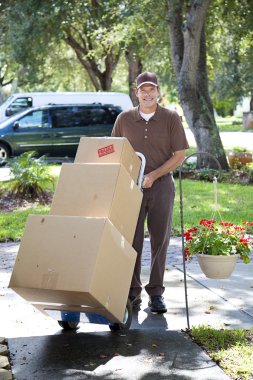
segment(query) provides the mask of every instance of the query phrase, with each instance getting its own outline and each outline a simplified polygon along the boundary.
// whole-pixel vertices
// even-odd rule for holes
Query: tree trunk
[[[191,3],[184,18],[183,12],[185,0],[181,0],[177,1],[173,0],[167,0],[170,38],[173,65],[178,84],[178,88],[179,96],[186,120],[195,138],[197,146],[199,152],[206,152],[214,156],[220,162],[221,166],[224,170],[228,169],[226,157],[215,120],[213,108],[208,89],[208,79],[206,67],[206,46],[204,22],[210,2],[210,0],[196,0]],[[207,155],[203,160],[208,166],[217,168],[215,161],[211,162]]]
[[[1,105],[4,101],[4,97],[2,89],[2,86],[0,86],[0,103]]]
[[[251,94],[250,107],[250,111],[253,111],[253,91]]]
[[[4,97],[3,88],[8,85],[12,83],[13,81],[13,79],[12,79],[5,81],[5,69],[4,71],[2,66],[1,68],[0,66],[0,104],[4,101]],[[3,74],[2,73],[3,70]]]
[[[135,81],[137,77],[142,71],[142,65],[141,61],[136,53],[136,52],[133,45],[129,45],[127,50],[125,51],[125,55],[128,65],[128,73],[129,93],[130,97],[134,105],[134,106],[138,105],[138,100],[136,96],[135,95]]]
[[[116,67],[119,60],[120,54],[120,47],[116,53],[111,49],[107,54],[104,60],[105,71],[101,71],[96,61],[92,56],[88,54],[88,48],[84,45],[85,41],[82,39],[82,46],[71,33],[69,29],[66,32],[67,36],[65,40],[68,45],[72,47],[75,52],[78,59],[84,68],[87,72],[94,87],[96,91],[110,91],[112,82],[112,76],[113,72]]]

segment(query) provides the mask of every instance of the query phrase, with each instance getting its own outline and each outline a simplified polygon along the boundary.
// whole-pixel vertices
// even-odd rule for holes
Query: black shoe
[[[142,302],[141,296],[139,295],[135,296],[129,296],[128,299],[129,299],[131,303],[133,308],[137,308]]]
[[[150,299],[148,305],[150,308],[152,313],[153,312],[159,313],[163,313],[167,312],[166,303],[165,305],[164,300],[162,296],[160,295],[153,295],[155,296],[150,296]]]

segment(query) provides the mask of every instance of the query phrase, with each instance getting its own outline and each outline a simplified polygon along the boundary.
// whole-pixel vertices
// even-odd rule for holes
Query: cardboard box
[[[53,199],[50,214],[55,215],[81,216],[90,217],[108,217],[114,225],[130,243],[132,243],[140,210],[142,199],[142,193],[141,191],[127,172],[123,165],[119,164],[63,164],[61,170],[58,182]]]
[[[131,246],[107,218],[95,218],[30,215],[28,219],[10,281],[9,287],[29,302],[59,305],[68,305],[75,309],[90,307],[115,322],[122,322],[124,315],[128,295],[136,258],[136,253]]]
[[[141,160],[136,154],[136,153],[129,142],[126,138],[106,137],[82,137],[79,144],[74,163],[121,163],[132,177],[136,184],[138,178],[141,164]]]

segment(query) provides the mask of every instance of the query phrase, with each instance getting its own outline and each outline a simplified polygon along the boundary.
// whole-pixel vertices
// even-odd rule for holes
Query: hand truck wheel
[[[110,323],[109,326],[110,330],[113,331],[125,330],[129,329],[132,321],[132,305],[130,301],[128,299],[124,315],[124,319],[122,323]]]
[[[61,327],[65,330],[74,330],[78,329],[79,322],[74,322],[62,321],[58,321],[58,323],[60,326]]]

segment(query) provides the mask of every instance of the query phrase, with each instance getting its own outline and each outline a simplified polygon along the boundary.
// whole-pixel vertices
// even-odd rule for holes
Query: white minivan
[[[0,123],[9,117],[22,110],[32,107],[36,107],[51,104],[91,104],[96,103],[107,104],[111,104],[115,106],[119,106],[122,110],[126,110],[132,107],[133,105],[129,95],[123,93],[113,92],[35,92],[33,93],[17,93],[10,96],[0,107]]]

